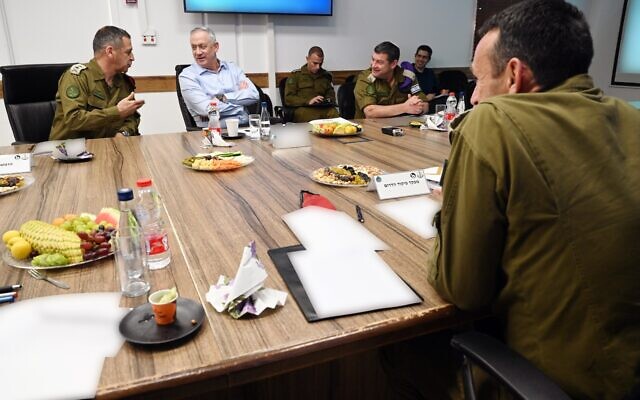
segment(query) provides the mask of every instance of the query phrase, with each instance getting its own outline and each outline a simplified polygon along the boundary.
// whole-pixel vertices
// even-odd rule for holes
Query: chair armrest
[[[497,379],[514,393],[524,399],[533,399],[570,400],[569,396],[565,393],[549,378],[523,357],[500,342],[486,335],[473,331],[453,336],[451,343],[452,347],[459,351],[475,364]]]

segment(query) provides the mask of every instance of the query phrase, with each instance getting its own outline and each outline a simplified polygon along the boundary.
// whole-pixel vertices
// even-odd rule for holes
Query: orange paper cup
[[[165,290],[160,290],[153,293],[149,296],[149,301],[151,304],[155,320],[158,325],[165,325],[172,324],[175,320],[177,305],[177,294],[168,301],[160,302],[165,295],[172,291],[169,289],[163,289]]]

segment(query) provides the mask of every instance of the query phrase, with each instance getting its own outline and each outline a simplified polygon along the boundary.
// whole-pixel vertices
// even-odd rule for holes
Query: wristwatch
[[[125,130],[124,130],[120,132],[123,136],[127,137],[131,136],[129,132]]]

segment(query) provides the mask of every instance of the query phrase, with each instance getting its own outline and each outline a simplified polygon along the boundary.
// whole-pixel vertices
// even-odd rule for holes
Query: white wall
[[[129,72],[134,76],[174,75],[174,65],[192,61],[188,40],[189,31],[196,25],[209,25],[216,31],[220,45],[220,58],[238,63],[246,72],[267,73],[271,87],[266,90],[275,102],[280,102],[275,87],[275,73],[294,69],[302,65],[309,46],[318,45],[325,49],[325,68],[332,70],[356,70],[368,66],[373,46],[382,41],[391,40],[401,48],[401,59],[411,59],[417,45],[425,43],[433,47],[434,55],[430,65],[437,67],[464,67],[470,64],[476,2],[472,0],[404,0],[398,3],[366,0],[335,0],[333,17],[212,14],[188,14],[183,12],[181,0],[138,0],[138,5],[127,5],[124,0],[0,0],[0,65],[36,63],[86,62],[92,57],[91,42],[96,29],[109,23],[124,28],[132,35],[136,60]],[[598,1],[584,0],[570,0],[585,11],[591,25],[596,49],[592,72],[596,81],[607,93],[627,99],[640,99],[640,90],[616,88],[609,85],[619,21],[623,0]],[[184,129],[175,93],[141,93],[147,102],[141,110],[142,116],[141,130],[144,134],[180,131]],[[5,112],[0,110],[0,145],[10,144],[13,138]],[[148,27],[158,32],[158,45],[142,46],[141,37]]]

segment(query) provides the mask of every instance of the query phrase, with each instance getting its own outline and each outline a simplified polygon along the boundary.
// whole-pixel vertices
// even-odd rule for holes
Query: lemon
[[[350,125],[344,128],[346,129],[344,130],[346,134],[352,134],[356,132],[357,130],[356,126]]]
[[[13,238],[15,237],[19,237],[20,235],[19,231],[14,230],[10,230],[10,231],[5,232],[2,237],[3,242],[6,244]]]
[[[14,236],[8,241],[7,245],[10,249],[16,242],[22,241],[25,241],[25,239],[20,236]]]
[[[15,241],[11,247],[11,253],[14,258],[20,260],[28,258],[32,251],[31,245],[25,240],[20,238],[19,240]]]

